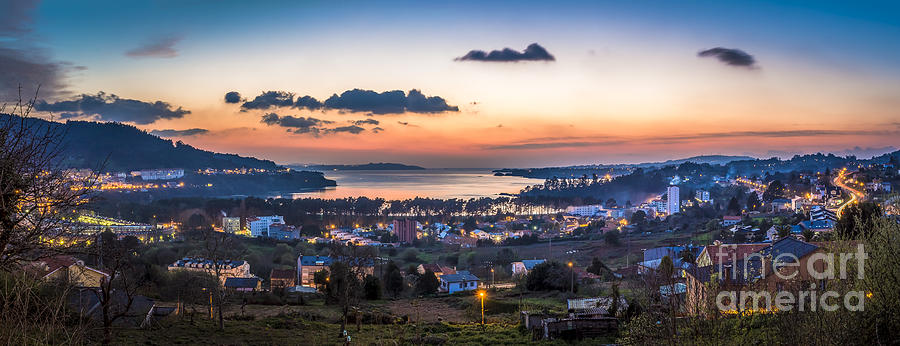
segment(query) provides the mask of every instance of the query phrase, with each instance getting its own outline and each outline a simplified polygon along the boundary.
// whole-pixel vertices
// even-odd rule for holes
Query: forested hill
[[[224,154],[198,149],[179,141],[175,142],[152,135],[131,125],[110,122],[106,123],[86,121],[68,121],[64,123],[49,122],[41,119],[29,118],[28,122],[43,122],[54,128],[62,127],[64,148],[61,158],[63,166],[71,168],[87,168],[96,169],[102,165],[103,171],[126,171],[153,168],[182,168],[189,170],[208,168],[238,168],[242,167],[253,168],[273,169],[278,166],[272,161],[230,154]],[[2,121],[8,121],[9,115],[0,114]]]

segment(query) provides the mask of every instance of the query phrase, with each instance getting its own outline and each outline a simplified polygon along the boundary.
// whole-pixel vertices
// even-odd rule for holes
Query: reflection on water
[[[430,169],[426,170],[376,171],[325,171],[325,176],[336,181],[338,186],[316,191],[290,193],[291,198],[324,198],[328,199],[365,196],[370,198],[403,199],[423,197],[447,199],[451,198],[496,197],[503,193],[517,193],[525,186],[543,183],[543,180],[509,176],[495,177],[490,169]]]

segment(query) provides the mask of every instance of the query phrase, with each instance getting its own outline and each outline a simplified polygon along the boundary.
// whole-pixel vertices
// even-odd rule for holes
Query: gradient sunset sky
[[[281,163],[340,163],[399,162],[430,167],[513,167],[654,161],[706,154],[732,154],[765,157],[814,152],[881,152],[900,145],[900,7],[897,2],[763,1],[521,1],[385,2],[363,1],[282,2],[268,1],[1,1],[4,14],[0,14],[0,94],[7,100],[20,82],[27,93],[41,83],[42,116],[124,122],[205,149],[266,158]],[[335,96],[342,105],[314,108],[274,106],[263,109],[247,104],[265,91],[284,91],[322,101],[355,88],[379,92],[418,90],[442,109],[377,112],[355,104],[355,98]],[[470,54],[474,49],[488,53],[506,48],[517,51],[493,60]],[[534,42],[553,58],[524,52]],[[225,102],[228,91],[241,94],[238,102]]]

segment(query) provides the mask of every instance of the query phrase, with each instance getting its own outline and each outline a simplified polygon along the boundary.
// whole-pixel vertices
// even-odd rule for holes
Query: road
[[[846,185],[844,182],[847,169],[843,168],[833,180],[834,185],[839,187],[848,192],[851,196],[850,200],[839,206],[836,212],[836,216],[840,217],[844,208],[865,198],[865,194],[857,190]]]

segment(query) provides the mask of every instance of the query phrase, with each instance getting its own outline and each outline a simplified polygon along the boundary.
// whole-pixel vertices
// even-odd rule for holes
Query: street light
[[[492,280],[492,286],[495,286],[495,276],[494,272],[495,272],[494,268],[491,268]]]
[[[571,281],[570,288],[573,294],[574,292],[574,276],[573,263],[574,262],[570,261],[568,263],[568,267],[570,268],[571,276]]]
[[[484,303],[485,295],[486,297],[485,291],[478,291],[478,296],[480,297],[481,303],[481,321],[482,327],[484,324]]]

